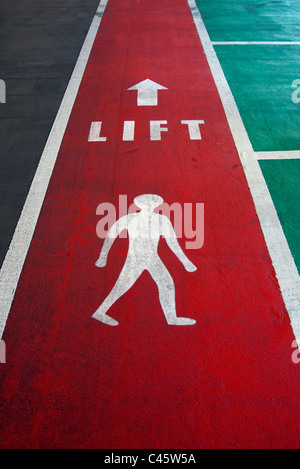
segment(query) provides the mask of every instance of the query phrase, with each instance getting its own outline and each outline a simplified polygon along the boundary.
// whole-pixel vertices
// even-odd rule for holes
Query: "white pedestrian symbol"
[[[188,272],[193,272],[197,270],[196,266],[186,257],[179,244],[171,222],[165,215],[155,213],[154,209],[162,204],[163,200],[160,196],[152,194],[143,194],[134,199],[134,204],[142,210],[137,213],[133,213],[122,217],[114,223],[107,234],[99,257],[95,266],[102,267],[106,266],[108,253],[114,241],[125,228],[128,232],[129,240],[129,247],[125,263],[115,285],[110,293],[92,317],[108,325],[114,326],[119,325],[117,321],[106,314],[110,307],[131,288],[143,272],[147,269],[157,285],[160,303],[168,324],[173,325],[192,325],[196,323],[194,319],[176,316],[175,290],[174,281],[159,256],[157,250],[160,236],[164,236],[169,247],[182,263]]]

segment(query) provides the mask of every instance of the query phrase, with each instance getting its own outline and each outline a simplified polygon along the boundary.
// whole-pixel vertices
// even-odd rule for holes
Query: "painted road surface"
[[[208,1],[202,0],[197,2],[206,27],[237,105],[269,189],[281,223],[299,272],[300,270],[300,210],[298,184],[300,169],[299,94],[300,90],[299,63],[300,46],[299,35],[300,29],[299,25],[300,5],[297,0],[272,2],[260,2],[240,0],[224,4],[218,0]]]
[[[292,359],[294,336],[248,185],[217,89],[195,26],[189,5],[185,0],[161,1],[109,0],[106,7],[65,133],[3,335],[7,348],[7,363],[1,367],[1,424],[0,447],[5,448],[267,448],[298,447],[300,439],[298,393],[300,381],[298,368]],[[101,217],[96,212],[100,204],[112,204],[119,212],[120,196],[126,195],[129,206],[138,195],[151,194],[155,203],[161,198],[168,204],[204,204],[204,243],[188,245],[187,236],[170,241],[167,234],[153,249],[148,221],[155,225],[150,209],[143,220],[132,217],[134,225],[128,223],[129,239],[123,236],[114,240],[106,260],[100,257],[106,243],[96,235],[96,227]],[[125,293],[106,309],[103,305],[128,260],[132,287],[121,285]],[[191,319],[188,325],[169,325],[167,311],[175,291],[177,316]],[[110,317],[120,324],[114,325],[93,318],[100,305]],[[141,210],[147,210],[150,198],[137,198]],[[150,80],[162,88],[145,90],[145,80]],[[141,233],[145,236],[147,249],[141,241]],[[161,234],[159,223],[153,232]],[[132,238],[138,247],[132,251]]]
[[[6,84],[6,104],[0,106],[1,135],[0,144],[1,163],[0,180],[0,265],[2,265],[38,164],[49,133],[69,81],[83,42],[98,5],[99,0],[74,0],[68,1],[54,0],[47,2],[40,0],[30,0],[26,2],[1,2],[0,57],[1,78]]]

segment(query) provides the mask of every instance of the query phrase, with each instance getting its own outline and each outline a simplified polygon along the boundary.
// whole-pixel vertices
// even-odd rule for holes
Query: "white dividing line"
[[[300,151],[271,151],[269,152],[256,152],[255,155],[258,160],[279,160],[300,159]]]
[[[273,46],[280,45],[300,45],[300,41],[211,41],[212,45],[275,45]]]
[[[33,235],[48,186],[66,128],[78,91],[94,41],[104,13],[108,0],[101,0],[85,40],[55,120],[47,141],[27,197],[11,243],[0,272],[0,340],[3,334],[5,326],[21,273]]]
[[[264,236],[277,277],[283,298],[288,312],[295,337],[299,347],[300,343],[300,278],[276,211],[262,173],[232,94],[221,67],[201,17],[200,13],[194,0],[187,0],[203,47],[223,105],[232,134],[235,142],[254,202]]]

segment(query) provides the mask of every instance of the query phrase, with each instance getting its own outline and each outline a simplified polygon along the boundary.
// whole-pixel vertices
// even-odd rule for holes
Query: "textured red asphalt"
[[[7,345],[7,365],[1,365],[0,448],[183,448],[261,448],[300,447],[298,390],[300,383],[298,367],[291,360],[293,335],[238,155],[186,0],[109,0],[65,135],[3,337]],[[175,282],[177,315],[197,319],[197,325],[180,327],[167,325],[159,302],[157,287],[147,272],[107,313],[121,322],[115,329],[90,318],[116,281],[127,254],[127,239],[116,239],[104,270],[94,266],[103,242],[96,236],[96,207],[102,202],[118,203],[119,194],[126,194],[130,204],[135,196],[144,193],[160,194],[168,204],[205,202],[205,242],[201,250],[185,250],[185,239],[179,241],[187,255],[198,268],[196,273],[187,273],[162,239],[159,253]],[[147,77],[169,89],[159,92],[158,107],[136,107],[136,92],[126,90]],[[190,141],[186,126],[179,124],[183,119],[197,119],[206,121],[201,127],[202,141]],[[162,141],[154,142],[149,140],[149,120],[168,120],[168,132],[162,132]],[[108,141],[96,143],[87,142],[91,121],[103,121],[102,132]],[[122,142],[123,120],[136,120],[135,142]]]

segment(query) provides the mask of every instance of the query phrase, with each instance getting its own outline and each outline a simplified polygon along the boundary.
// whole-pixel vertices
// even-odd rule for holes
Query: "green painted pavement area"
[[[294,160],[262,160],[259,162],[275,206],[290,248],[300,274],[300,183],[300,159]]]
[[[217,55],[236,102],[244,124],[255,151],[279,151],[300,150],[300,104],[292,102],[292,82],[300,78],[300,45],[214,45]],[[206,27],[212,41],[300,41],[300,0],[257,1],[235,0],[228,2],[217,0],[196,0]],[[259,162],[296,264],[300,273],[300,160],[288,160],[264,160]]]
[[[300,46],[246,45],[225,45],[214,47],[236,102],[245,127],[255,151],[275,151],[300,150],[300,104],[295,104],[292,100],[292,93],[296,90],[292,88],[293,81],[300,78]]]
[[[299,41],[300,33],[300,4],[299,0],[276,0],[272,1],[246,0],[196,0],[197,5],[204,21],[209,34],[212,41]]]

